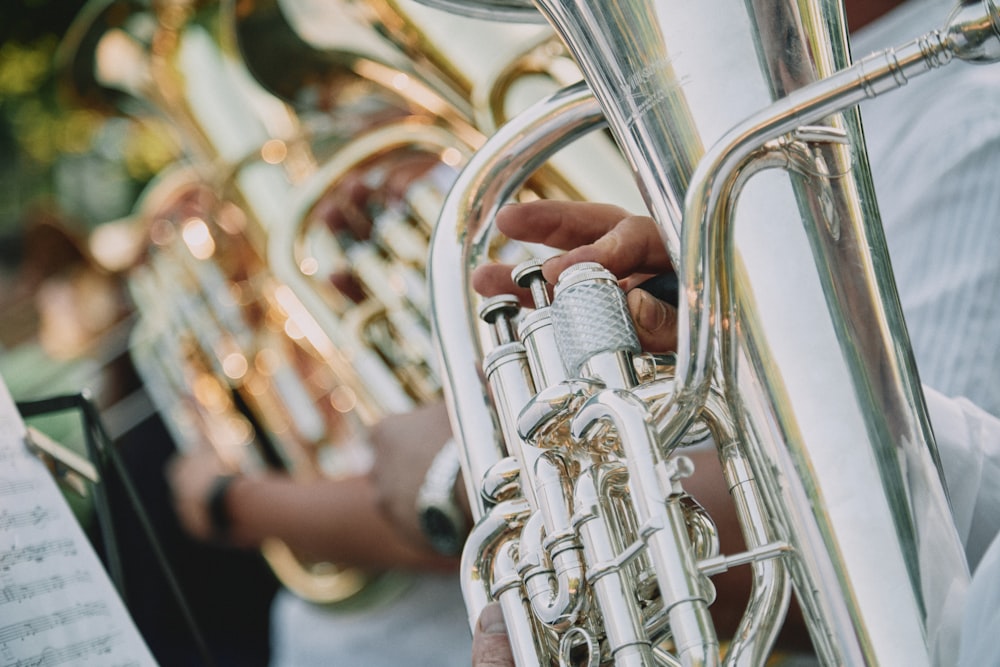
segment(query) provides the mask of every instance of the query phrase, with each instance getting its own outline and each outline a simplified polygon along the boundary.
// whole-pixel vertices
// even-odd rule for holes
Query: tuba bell
[[[434,323],[450,412],[476,523],[463,555],[463,585],[472,626],[488,600],[500,600],[518,664],[655,665],[763,664],[771,653],[793,586],[817,655],[824,664],[940,664],[956,652],[945,611],[960,605],[969,578],[966,562],[953,522],[889,264],[855,104],[955,59],[989,63],[1000,57],[1000,17],[993,3],[962,2],[943,29],[850,65],[843,10],[838,3],[769,2],[707,3],[536,1],[576,58],[591,89],[567,88],[508,122],[475,155],[452,189],[434,237],[429,267]],[[680,346],[675,357],[641,356],[615,278],[598,266],[582,265],[563,273],[551,304],[539,288],[534,312],[523,317],[503,299],[480,303],[468,290],[470,270],[489,256],[492,217],[522,179],[554,150],[606,122],[628,158],[679,275]],[[721,555],[713,523],[686,492],[694,448],[708,436],[714,443],[741,522],[744,551]],[[708,577],[743,564],[753,568],[753,591],[724,656],[709,608],[715,593]],[[434,3],[507,18],[528,13],[527,3]],[[515,277],[531,285],[538,272],[525,265]],[[562,363],[541,364],[557,350]]]

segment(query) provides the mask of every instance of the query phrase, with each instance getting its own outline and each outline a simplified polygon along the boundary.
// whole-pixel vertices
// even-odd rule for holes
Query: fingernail
[[[483,634],[502,634],[506,633],[506,628],[501,608],[499,604],[493,603],[486,606],[481,613],[478,623]]]
[[[662,327],[666,321],[667,313],[665,304],[641,289],[636,289],[639,301],[635,316],[637,326],[647,331],[655,331]]]

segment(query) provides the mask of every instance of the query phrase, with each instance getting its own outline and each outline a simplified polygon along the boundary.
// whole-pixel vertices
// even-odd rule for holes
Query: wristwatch
[[[416,506],[420,527],[425,536],[436,551],[445,555],[457,555],[461,552],[468,529],[467,520],[455,497],[455,485],[460,468],[459,453],[454,439],[449,439],[434,458],[418,493]]]
[[[226,497],[231,485],[236,479],[237,475],[227,474],[217,476],[209,489],[206,499],[206,507],[211,527],[213,540],[224,542],[229,538],[232,525],[231,519],[226,506]]]

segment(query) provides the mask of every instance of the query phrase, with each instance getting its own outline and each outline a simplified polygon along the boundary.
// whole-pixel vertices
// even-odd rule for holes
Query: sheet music
[[[0,667],[53,667],[57,666],[150,667],[157,665],[90,543],[43,462],[28,450],[25,440],[27,430],[6,387],[0,379]]]

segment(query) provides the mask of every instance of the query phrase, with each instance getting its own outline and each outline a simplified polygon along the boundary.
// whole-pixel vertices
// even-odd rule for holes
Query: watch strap
[[[226,497],[230,487],[236,479],[236,475],[220,475],[215,478],[210,489],[206,500],[207,510],[212,532],[212,537],[217,540],[226,541],[229,537],[232,525],[226,502]]]

